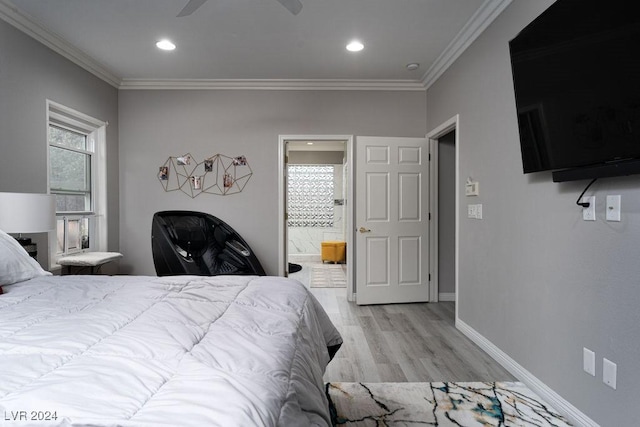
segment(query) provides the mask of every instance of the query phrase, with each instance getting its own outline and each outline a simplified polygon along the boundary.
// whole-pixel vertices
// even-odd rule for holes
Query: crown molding
[[[458,58],[477,38],[502,12],[513,0],[486,0],[483,4],[470,19],[454,39],[449,44],[427,71],[422,79],[425,89],[428,89]]]
[[[389,91],[426,91],[422,81],[396,80],[366,80],[312,79],[225,79],[123,79],[119,88],[125,90],[319,90],[338,90]]]
[[[121,79],[110,71],[103,65],[96,61],[81,50],[73,46],[58,35],[46,29],[33,18],[21,12],[12,4],[7,0],[0,0],[0,18],[54,51],[72,62],[88,71],[104,81],[117,88],[120,84]]]

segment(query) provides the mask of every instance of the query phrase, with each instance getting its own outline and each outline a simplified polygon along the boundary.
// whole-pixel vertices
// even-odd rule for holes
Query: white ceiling
[[[295,17],[275,0],[209,0],[192,15],[178,18],[176,14],[186,5],[187,0],[0,0],[0,17],[33,36],[116,86],[142,86],[159,82],[189,84],[215,81],[227,84],[253,80],[270,81],[275,85],[284,83],[349,84],[360,82],[383,85],[422,85],[479,34],[511,0],[302,0],[303,10]],[[164,52],[155,48],[155,41],[168,37],[178,46],[174,52]],[[349,53],[344,47],[351,39],[360,39],[366,46],[360,53]],[[407,71],[406,65],[413,62],[421,64],[417,71]]]

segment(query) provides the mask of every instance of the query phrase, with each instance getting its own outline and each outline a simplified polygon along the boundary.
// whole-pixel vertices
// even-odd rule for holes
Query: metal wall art
[[[201,162],[197,162],[192,154],[188,153],[178,157],[169,157],[165,163],[159,167],[157,178],[166,192],[179,190],[193,198],[203,193],[218,195],[228,195],[242,192],[252,175],[252,171],[245,156],[231,157],[220,154],[207,158]]]

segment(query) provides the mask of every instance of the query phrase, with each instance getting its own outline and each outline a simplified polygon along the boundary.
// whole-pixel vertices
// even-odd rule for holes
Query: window
[[[57,236],[54,255],[59,256],[87,250],[106,250],[106,220],[104,199],[106,186],[104,177],[105,163],[104,149],[106,124],[81,113],[48,100],[49,187],[50,193],[56,196]]]
[[[288,227],[294,227],[332,228],[334,224],[334,165],[289,165],[287,177],[288,187],[287,191],[288,197]]]

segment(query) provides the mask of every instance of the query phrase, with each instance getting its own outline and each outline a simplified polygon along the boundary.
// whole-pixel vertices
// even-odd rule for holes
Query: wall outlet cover
[[[582,211],[583,219],[585,221],[596,221],[595,208],[595,196],[584,196],[581,201],[583,203],[589,203],[589,207],[584,207]]]
[[[617,222],[621,221],[621,195],[608,195],[606,198],[606,221],[612,221]]]

